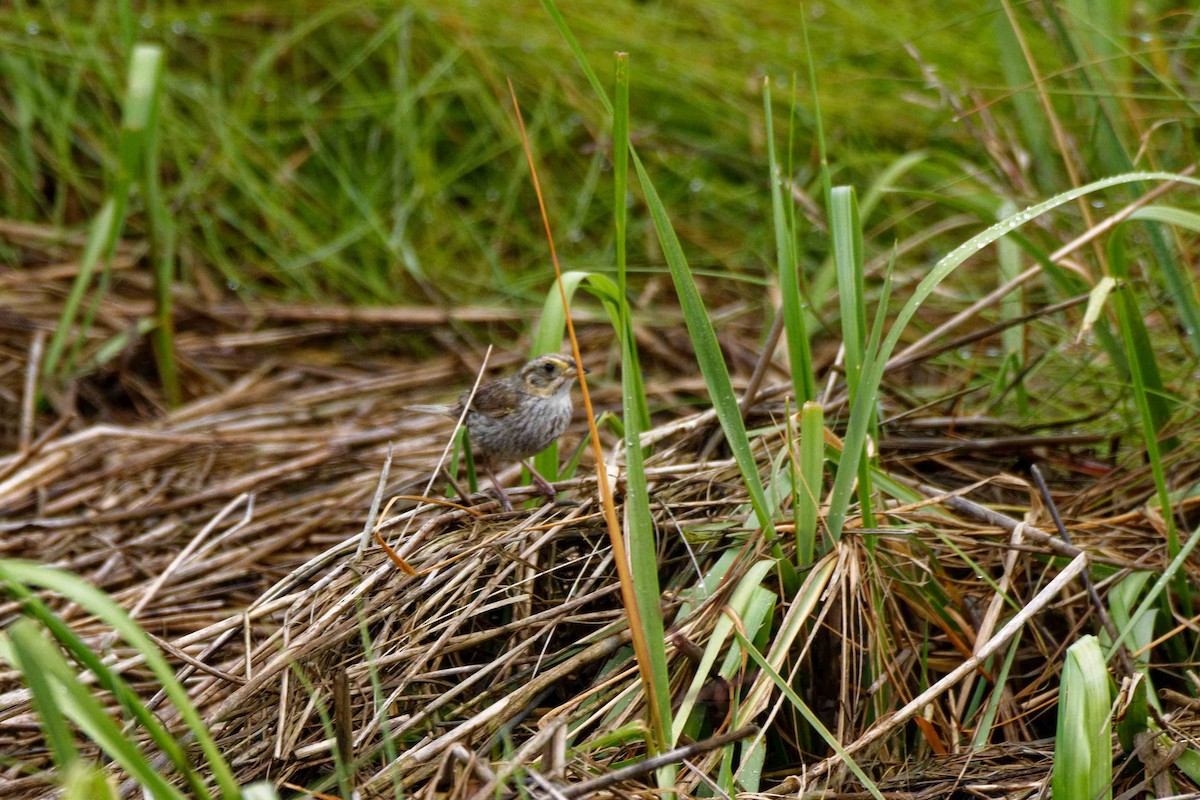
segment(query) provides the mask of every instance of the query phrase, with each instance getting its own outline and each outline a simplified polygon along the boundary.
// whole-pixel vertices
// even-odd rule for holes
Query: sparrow
[[[476,463],[481,465],[493,483],[497,496],[505,510],[512,510],[512,505],[496,478],[495,469],[506,464],[519,461],[528,469],[538,489],[550,499],[557,497],[553,486],[525,461],[557,440],[569,425],[573,408],[571,388],[579,374],[572,359],[556,354],[546,354],[530,360],[514,375],[479,385],[472,398],[470,390],[463,391],[456,404],[409,406],[411,411],[445,416],[458,419],[469,404],[465,419]]]

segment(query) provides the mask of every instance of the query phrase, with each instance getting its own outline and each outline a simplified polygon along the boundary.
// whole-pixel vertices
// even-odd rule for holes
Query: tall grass
[[[254,297],[344,299],[361,303],[486,301],[497,296],[520,303],[537,302],[547,249],[539,227],[529,223],[529,198],[503,100],[503,77],[512,76],[526,102],[534,145],[557,175],[549,204],[568,211],[563,221],[581,265],[611,268],[614,239],[602,176],[608,153],[588,148],[598,120],[577,72],[546,70],[546,62],[566,55],[557,33],[537,6],[455,0],[435,10],[412,5],[383,11],[365,0],[353,0],[312,13],[294,4],[273,4],[265,15],[250,1],[134,9],[127,3],[98,4],[87,13],[65,14],[46,4],[18,3],[0,22],[5,86],[11,88],[15,113],[0,120],[0,148],[7,177],[0,187],[4,216],[74,229],[98,215],[107,193],[99,177],[118,160],[119,145],[110,128],[136,37],[160,44],[165,54],[160,125],[162,196],[174,225],[179,272],[184,281]],[[649,110],[634,127],[635,140],[653,128],[691,131],[668,151],[644,146],[666,206],[680,216],[701,219],[714,237],[697,265],[726,275],[758,271],[771,242],[768,196],[744,190],[764,174],[755,133],[762,97],[745,93],[747,45],[768,74],[787,76],[798,67],[800,19],[786,3],[720,8],[690,24],[656,5],[637,8],[637,24],[618,31],[604,8],[575,4],[568,11],[592,58],[623,49],[647,68],[638,81],[641,100]],[[937,113],[904,102],[910,60],[894,42],[927,30],[927,20],[914,10],[889,8],[888,20],[832,5],[820,19],[804,19],[820,38],[819,67],[858,82],[878,116],[856,145],[869,161],[891,135],[936,125]],[[827,126],[839,133],[855,130],[863,99],[832,91],[826,99]],[[950,38],[926,37],[924,53],[942,64],[964,58]],[[142,237],[156,223],[139,197],[126,222],[131,236]],[[642,262],[651,245],[636,227],[630,239],[635,273],[655,268]],[[959,26],[980,27],[972,3],[953,3]],[[998,70],[981,59],[977,80],[994,85]],[[800,237],[800,255],[821,253],[822,242]],[[852,41],[828,35],[845,25],[857,32]],[[802,147],[797,166],[801,183],[810,168]],[[758,245],[734,250],[745,232]],[[866,163],[849,167],[858,175],[873,173]],[[803,101],[797,129],[808,127]]]

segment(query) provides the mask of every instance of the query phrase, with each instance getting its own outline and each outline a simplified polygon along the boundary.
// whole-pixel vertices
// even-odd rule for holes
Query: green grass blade
[[[1023,631],[1018,631],[1014,636],[1007,649],[1002,666],[995,678],[987,705],[982,714],[974,732],[971,745],[972,749],[982,749],[988,745],[990,735],[994,725],[995,719],[1007,688],[1007,682],[1012,670],[1013,663],[1019,650]]]
[[[808,402],[803,405],[800,416],[800,468],[799,493],[794,499],[796,510],[796,532],[797,566],[805,566],[813,562],[815,554],[816,532],[824,484],[824,459],[825,451],[823,406],[819,403]]]
[[[59,707],[50,684],[49,674],[42,665],[59,655],[41,634],[33,621],[25,618],[17,621],[8,630],[7,635],[11,644],[13,665],[22,672],[22,678],[31,691],[31,705],[60,774],[67,775],[80,760],[73,736],[65,721],[64,711]]]
[[[697,359],[719,421],[744,481],[763,536],[771,545],[771,554],[778,559],[785,586],[790,594],[799,586],[792,564],[785,561],[775,531],[772,509],[767,504],[765,493],[738,403],[716,335],[678,239],[671,224],[665,208],[647,172],[635,152],[633,160],[674,283]]]
[[[1157,364],[1156,355],[1132,291],[1121,231],[1110,239],[1109,262],[1115,278],[1123,282],[1116,298],[1117,317],[1129,367],[1135,402],[1141,423],[1143,441],[1153,477],[1162,518],[1167,534],[1168,554],[1173,558],[1179,551],[1178,533],[1172,508],[1162,453],[1177,445],[1177,440],[1169,439],[1160,442],[1159,433],[1168,422],[1171,413]],[[1191,615],[1191,588],[1183,576],[1175,585],[1187,614]]]
[[[175,268],[175,224],[161,189],[160,174],[160,152],[161,85],[164,66],[164,56],[161,46],[139,45],[134,51],[130,82],[138,86],[138,105],[136,122],[143,126],[143,167],[139,176],[149,223],[151,258],[154,268],[156,319],[153,342],[159,376],[169,405],[174,408],[182,402],[174,346],[173,293]]]
[[[1200,214],[1172,206],[1159,205],[1155,204],[1141,207],[1132,213],[1129,219],[1159,222],[1181,227],[1196,233],[1200,232]]]
[[[862,234],[855,193],[852,187],[839,186],[833,188],[830,200],[830,223],[838,290],[845,372],[849,398],[852,406],[862,390],[861,380],[864,364],[868,362],[865,286]],[[868,527],[874,527],[871,505],[872,486],[868,460],[864,457],[854,462],[858,473],[858,495],[864,523]],[[873,416],[867,422],[868,428],[874,430],[876,422]],[[872,395],[869,402],[876,404],[875,387],[870,390]],[[862,439],[866,448],[866,434]]]
[[[763,90],[770,186],[776,247],[778,277],[793,391],[797,404],[806,402],[816,397],[816,383],[800,288],[799,273],[800,266],[795,252],[795,230],[783,198],[782,177],[776,155],[769,77],[763,79]]]
[[[1116,583],[1106,597],[1114,625],[1121,629],[1129,626],[1131,630],[1129,649],[1139,654],[1133,658],[1133,663],[1141,678],[1132,688],[1132,696],[1125,705],[1117,723],[1118,738],[1125,752],[1133,752],[1138,734],[1151,730],[1149,719],[1149,709],[1153,683],[1149,667],[1156,617],[1155,609],[1149,609],[1139,617],[1134,618],[1133,613],[1139,596],[1147,583],[1153,576],[1150,572],[1133,572]],[[1102,632],[1101,639],[1106,645],[1112,643]]]
[[[854,190],[847,186],[833,187],[831,198],[830,222],[838,286],[842,341],[845,351],[845,366],[846,378],[852,402],[858,391],[865,353],[866,327],[864,272],[861,229]]]
[[[56,377],[59,363],[65,349],[77,314],[97,267],[102,259],[106,257],[116,239],[120,226],[117,214],[117,203],[111,198],[103,206],[91,223],[87,241],[79,263],[79,269],[63,307],[58,323],[47,347],[42,369],[46,381]]]
[[[1118,648],[1137,632],[1139,626],[1152,605],[1160,601],[1164,591],[1180,574],[1182,568],[1191,552],[1200,541],[1200,526],[1193,532],[1159,577],[1124,625],[1120,627],[1117,638],[1108,648],[1105,653],[1105,661],[1110,660]]]
[[[832,180],[829,167],[828,154],[815,66],[807,24],[807,14],[801,12],[800,19],[809,80],[814,118],[814,125],[817,141],[823,197],[827,210],[830,206],[832,189]]]
[[[649,490],[644,469],[641,435],[648,425],[645,396],[625,291],[625,184],[627,176],[629,72],[627,58],[617,54],[614,120],[614,152],[622,155],[613,162],[620,165],[615,174],[614,224],[617,234],[618,295],[617,300],[618,321],[617,333],[620,340],[623,418],[627,486],[624,508],[624,526],[629,544],[630,569],[652,676],[648,702],[657,708],[650,718],[657,725],[653,733],[659,751],[669,749],[673,742],[670,735],[672,728],[670,682],[665,645],[665,627],[662,615],[662,598],[658,575],[656,529],[650,506]],[[674,768],[667,768],[658,773],[659,785],[667,789],[674,784]]]
[[[1145,404],[1151,426],[1144,432],[1148,438],[1158,439],[1158,431],[1164,430],[1174,412],[1175,398],[1166,391],[1157,362],[1157,355],[1133,292],[1134,285],[1124,247],[1124,228],[1114,233],[1110,239],[1108,251],[1110,269],[1120,288],[1115,300],[1125,358],[1136,397]],[[1172,437],[1155,443],[1155,449],[1171,450],[1178,446],[1178,440]],[[1164,514],[1169,506],[1163,506]]]
[[[0,200],[9,210],[8,214],[17,219],[32,219],[38,204],[38,166],[34,146],[34,130],[37,100],[32,86],[40,80],[32,62],[13,53],[7,52],[0,55],[0,76],[8,91],[11,124],[16,128],[16,147],[11,159],[12,169],[12,185],[6,186],[9,190]]]
[[[549,353],[561,352],[565,330],[567,309],[563,308],[562,295],[556,281],[546,294],[538,324],[531,343],[530,358]],[[534,468],[549,481],[557,480],[560,466],[557,441],[533,458]],[[580,271],[570,271],[562,275],[562,290],[565,294],[569,305],[580,284],[589,277],[589,273]]]
[[[627,403],[632,403],[633,409],[626,407],[625,414],[635,413],[641,431],[650,428],[650,418],[633,329],[631,311],[628,300],[627,253],[626,249],[627,229],[628,164],[630,150],[629,137],[629,64],[627,55],[620,52],[617,56],[614,94],[616,101],[613,111],[614,228],[617,275],[616,295],[619,324],[617,332],[623,343],[622,379],[623,393]]]
[[[1019,415],[1024,415],[1028,409],[1028,394],[1022,377],[1025,366],[1025,327],[1017,323],[1006,328],[1001,335],[1005,358],[1002,368],[998,371],[995,389],[997,393],[1004,391],[1011,381],[1016,381],[1013,391]],[[1020,247],[1013,236],[1006,236],[997,241],[997,261],[999,269],[999,280],[1005,283],[1017,277],[1022,270],[1020,258]],[[1024,288],[1021,287],[1005,296],[1000,303],[999,311],[1001,321],[1013,320],[1025,313]],[[1009,200],[1001,205],[1000,218],[1010,216],[1018,210]]]
[[[609,115],[613,115],[613,106],[606,93],[601,82],[590,65],[582,48],[569,28],[553,0],[542,0],[544,7],[554,23],[556,28],[567,44],[585,77],[589,82],[597,99]]]
[[[580,286],[600,300],[615,330],[620,331],[622,324],[622,306],[626,306],[614,282],[606,275],[583,271],[569,271],[562,275],[562,286],[569,304]],[[546,293],[539,322],[531,343],[530,358],[547,353],[561,353],[566,324],[566,311],[563,307],[560,291],[557,283]],[[559,453],[557,443],[552,443],[548,448],[534,457],[534,468],[549,480],[556,480],[560,475]],[[648,421],[648,412],[643,388],[639,389],[640,405],[643,413]],[[641,375],[638,369],[635,376],[641,388]]]
[[[627,296],[627,255],[626,251],[628,174],[629,138],[629,62],[626,54],[618,53],[616,57],[613,120],[613,159],[614,201],[613,205],[617,283],[621,298]]]

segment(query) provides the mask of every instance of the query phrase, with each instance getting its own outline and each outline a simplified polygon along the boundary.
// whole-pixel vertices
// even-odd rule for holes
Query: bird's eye
[[[553,363],[547,362],[542,365],[542,371],[548,375],[552,374],[555,370],[555,367]]]

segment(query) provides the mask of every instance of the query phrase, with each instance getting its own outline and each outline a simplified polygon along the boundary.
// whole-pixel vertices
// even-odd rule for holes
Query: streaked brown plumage
[[[460,418],[465,405],[470,401],[465,423],[470,435],[474,457],[492,479],[501,502],[509,510],[511,505],[495,478],[494,471],[499,466],[531,457],[546,448],[562,434],[570,423],[572,412],[571,387],[578,373],[572,360],[557,354],[546,354],[527,362],[516,375],[481,384],[472,398],[469,390],[463,392],[455,405],[414,405],[408,410]],[[535,482],[544,493],[553,499],[554,491],[547,481],[530,468]]]

